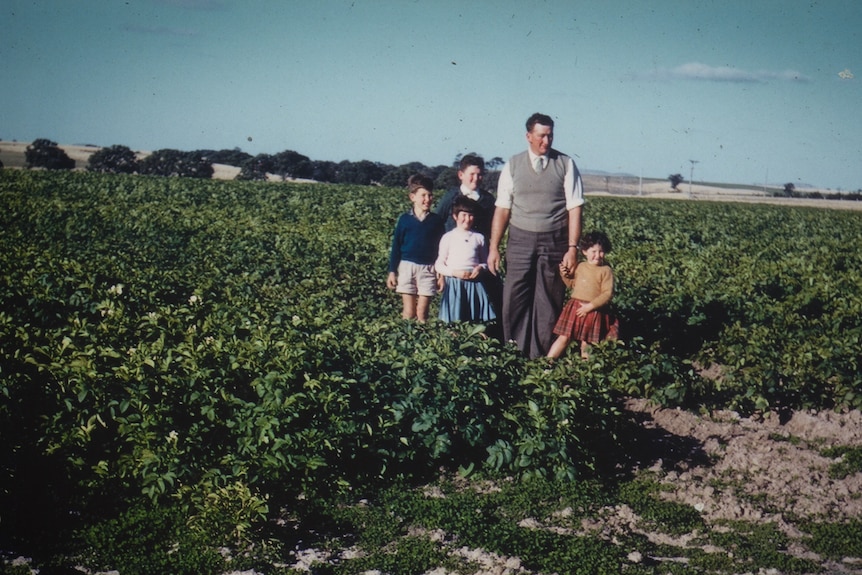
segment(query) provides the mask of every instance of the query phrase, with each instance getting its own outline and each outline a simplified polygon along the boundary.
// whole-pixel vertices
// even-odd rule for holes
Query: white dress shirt
[[[569,157],[566,166],[566,172],[564,180],[564,188],[566,200],[566,209],[570,210],[584,204],[583,189],[581,177],[575,177],[575,168],[573,160]],[[511,210],[513,200],[514,186],[508,161],[501,171],[498,184],[495,206]],[[538,156],[528,149],[530,165],[534,165],[534,161]],[[543,156],[543,165],[547,167],[548,157]]]

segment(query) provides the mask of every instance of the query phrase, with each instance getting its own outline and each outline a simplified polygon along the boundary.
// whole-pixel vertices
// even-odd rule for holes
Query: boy
[[[449,190],[443,197],[436,209],[436,213],[443,218],[447,232],[455,228],[452,210],[455,199],[460,196],[468,197],[478,202],[478,208],[474,218],[473,229],[483,235],[487,242],[490,238],[491,224],[495,207],[495,196],[480,187],[485,173],[485,163],[483,157],[473,154],[467,154],[460,159],[458,174],[460,185]]]
[[[433,200],[433,182],[428,176],[418,174],[410,176],[408,180],[409,197],[412,205],[408,212],[400,216],[395,229],[391,249],[387,282],[387,287],[401,294],[403,306],[402,317],[406,319],[415,319],[423,323],[428,320],[430,300],[438,292],[438,281],[434,266],[437,256],[439,242],[444,232],[444,223],[441,217],[430,211]]]

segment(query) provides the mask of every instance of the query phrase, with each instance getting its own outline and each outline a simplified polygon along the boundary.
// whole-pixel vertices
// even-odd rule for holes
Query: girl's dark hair
[[[579,241],[578,245],[579,249],[583,252],[596,244],[600,245],[605,253],[609,253],[612,248],[611,243],[608,237],[604,232],[598,231],[592,231],[582,236]]]
[[[454,200],[452,210],[452,215],[456,217],[458,213],[463,212],[474,214],[477,212],[478,202],[460,193]]]

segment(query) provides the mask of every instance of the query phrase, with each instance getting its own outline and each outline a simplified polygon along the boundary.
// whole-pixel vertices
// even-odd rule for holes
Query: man
[[[442,217],[446,225],[446,232],[451,231],[455,226],[455,222],[452,216],[452,208],[455,198],[462,194],[478,202],[480,211],[476,213],[474,219],[473,230],[483,234],[486,241],[490,241],[491,223],[495,208],[495,199],[493,195],[480,187],[485,171],[485,163],[482,157],[474,154],[467,154],[461,158],[458,172],[459,186],[449,189],[436,208],[436,213]]]
[[[577,246],[581,231],[584,200],[582,181],[574,160],[552,148],[554,123],[548,115],[534,113],[526,122],[528,150],[510,158],[500,175],[490,238],[488,264],[490,272],[497,274],[501,268],[500,243],[507,229],[509,233],[506,252],[506,276],[503,293],[503,330],[505,339],[515,342],[527,357],[534,358],[546,355],[554,339],[553,328],[564,304],[565,286],[560,275],[560,262],[572,273],[577,265]]]

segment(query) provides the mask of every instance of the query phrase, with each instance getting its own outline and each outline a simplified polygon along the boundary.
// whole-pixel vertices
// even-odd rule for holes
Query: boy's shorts
[[[396,293],[433,297],[437,294],[437,283],[436,272],[433,264],[425,265],[416,264],[412,262],[402,260],[399,264],[397,272],[397,282]]]

